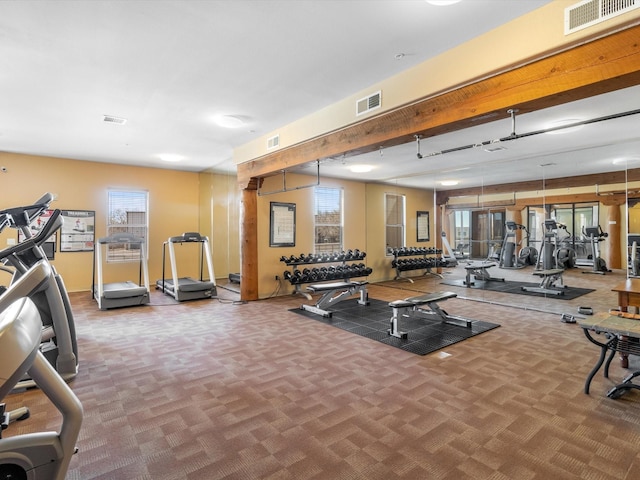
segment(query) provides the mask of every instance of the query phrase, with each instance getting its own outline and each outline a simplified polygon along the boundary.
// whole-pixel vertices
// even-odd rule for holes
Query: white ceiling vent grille
[[[364,114],[381,107],[381,91],[377,92],[359,100],[356,103],[356,116]]]
[[[640,7],[640,0],[585,0],[566,8],[564,21],[565,27],[565,35],[567,35],[588,27],[605,21],[616,16],[638,8]]]
[[[268,150],[276,148],[280,146],[279,138],[279,134],[278,134],[267,139],[267,148]]]
[[[124,125],[127,121],[127,119],[119,117],[112,116],[110,115],[103,115],[103,121],[107,123],[111,123],[119,125]]]

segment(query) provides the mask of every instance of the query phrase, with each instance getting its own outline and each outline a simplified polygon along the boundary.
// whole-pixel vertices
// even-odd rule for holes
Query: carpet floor
[[[290,310],[306,317],[397,348],[420,355],[425,355],[462,341],[484,332],[499,327],[498,324],[477,320],[473,320],[470,327],[448,324],[419,313],[413,313],[408,317],[403,317],[400,321],[399,329],[407,333],[407,339],[401,339],[388,334],[392,312],[387,302],[369,298],[370,304],[366,306],[358,304],[356,299],[349,299],[332,307],[332,317],[324,317],[298,308]]]

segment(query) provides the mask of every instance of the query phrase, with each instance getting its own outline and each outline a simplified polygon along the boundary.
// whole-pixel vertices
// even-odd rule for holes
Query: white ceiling
[[[0,0],[0,151],[195,171],[211,168],[233,172],[233,148],[334,103],[541,6],[550,0],[465,0],[450,7],[437,7],[420,0],[182,0],[74,1]],[[513,131],[509,120],[420,141],[423,160],[417,159],[415,143],[371,154],[364,158],[334,159],[321,165],[321,175],[354,177],[344,163],[370,163],[378,166],[369,174],[357,174],[358,179],[433,188],[434,181],[451,177],[467,182],[503,183],[541,174],[542,164],[555,163],[556,171],[567,175],[564,164],[583,173],[603,171],[612,157],[640,152],[636,116],[585,127],[576,135],[543,135],[502,143],[506,150],[489,154],[479,148],[430,157],[429,153],[507,136]],[[640,90],[608,94],[606,101],[586,101],[516,118],[516,134],[544,128],[547,122],[563,118],[585,119],[640,108]],[[241,129],[223,129],[213,122],[217,115],[237,115],[246,121]],[[157,155],[170,153],[185,158],[180,163],[165,163]],[[128,119],[122,126],[103,122],[104,114]]]

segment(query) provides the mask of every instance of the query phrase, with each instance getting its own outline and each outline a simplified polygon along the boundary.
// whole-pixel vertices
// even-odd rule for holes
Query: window
[[[315,201],[314,215],[315,229],[315,253],[339,251],[343,251],[343,200],[342,189],[338,188],[319,187],[315,187],[314,191]]]
[[[387,193],[385,196],[385,211],[386,233],[386,240],[387,252],[391,249],[405,247],[405,195],[400,195]]]
[[[145,245],[148,246],[148,238],[147,234],[148,228],[148,192],[140,191],[108,190],[107,237],[119,233],[129,233],[145,239]],[[139,261],[140,257],[135,245],[109,244],[107,250],[107,262],[116,262]]]

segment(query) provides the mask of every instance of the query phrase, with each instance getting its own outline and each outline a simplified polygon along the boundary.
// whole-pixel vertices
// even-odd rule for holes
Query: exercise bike
[[[604,232],[599,225],[598,226],[584,227],[583,225],[583,236],[589,240],[591,245],[592,251],[591,257],[592,261],[592,269],[588,271],[584,271],[581,273],[590,274],[599,274],[603,275],[606,273],[611,271],[607,266],[605,260],[601,258],[600,253],[599,243],[603,241],[608,237],[608,233]]]
[[[516,247],[520,246],[522,242],[529,240],[529,232],[525,226],[512,221],[505,222],[505,236],[500,250],[499,267],[508,269],[511,268],[523,268],[530,265],[535,265],[537,261],[538,253],[535,248],[527,246],[521,248],[518,252]],[[516,242],[517,230],[524,230],[524,235],[520,242]]]
[[[81,403],[66,383],[40,351],[42,325],[36,305],[27,297],[22,297],[8,305],[0,314],[0,402],[15,387],[17,383],[26,373],[51,401],[62,415],[62,423],[59,432],[39,432],[4,438],[0,429],[0,480],[64,480],[72,456],[76,451],[76,445],[83,418],[83,411]],[[15,289],[33,289],[39,283],[45,283],[49,274],[46,263],[42,262],[35,266],[4,293],[2,298]],[[0,415],[2,422],[2,430],[8,428],[13,412],[5,412],[4,404],[0,404]],[[22,418],[28,417],[28,410],[21,408],[20,413]]]

